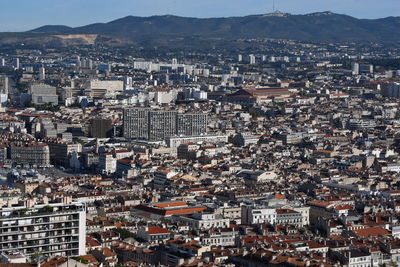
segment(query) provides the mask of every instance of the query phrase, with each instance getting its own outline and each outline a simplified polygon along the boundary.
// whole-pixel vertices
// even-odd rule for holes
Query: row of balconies
[[[78,231],[65,231],[67,232],[61,235],[57,234],[49,234],[45,233],[41,234],[37,234],[19,235],[0,237],[0,244],[3,243],[7,243],[20,242],[38,240],[46,239],[56,237],[56,238],[75,237],[79,234]]]
[[[29,222],[24,221],[12,223],[13,224],[8,224],[0,223],[0,230],[1,232],[1,228],[9,228],[21,226],[28,226],[44,224],[49,224],[66,223],[80,220],[78,215],[74,216],[70,215],[72,216],[68,216],[68,218],[63,218],[65,217],[64,215],[62,219],[56,220],[48,220],[51,218],[47,217],[35,219],[32,219],[32,221],[28,223]]]
[[[61,235],[46,236],[48,237],[35,238],[31,239],[27,238],[18,238],[12,237],[4,238],[0,241],[0,245],[2,243],[15,243],[27,241],[38,240],[42,240],[48,238],[62,236],[71,236],[73,234],[77,234],[75,233],[66,233]]]
[[[6,235],[5,234],[1,235],[0,236],[0,242],[3,241],[11,241],[20,239],[27,236],[34,238],[40,239],[40,236],[44,236],[39,234],[41,233],[45,233],[47,235],[44,237],[54,237],[66,235],[76,234],[80,233],[78,228],[71,229],[63,228],[65,229],[52,230],[49,232],[50,230],[41,231],[25,232],[13,233]]]
[[[62,246],[68,248],[68,246],[76,244],[79,244],[79,240],[77,237],[76,239],[68,241],[60,242],[51,242],[48,240],[33,241],[29,242],[30,241],[21,244],[19,243],[15,243],[1,244],[0,246],[0,250],[16,250],[14,249],[23,250],[27,250],[33,248],[41,248],[49,251],[49,247],[58,246]]]
[[[26,255],[30,255],[40,253],[46,254],[49,253],[55,253],[62,252],[68,250],[73,250],[69,256],[74,255],[78,255],[79,251],[78,252],[79,246],[78,244],[69,244],[71,245],[66,245],[50,246],[44,247],[32,248],[24,249],[23,253]]]
[[[14,235],[19,233],[24,234],[32,232],[47,231],[55,231],[62,230],[79,227],[79,222],[69,222],[65,223],[57,223],[53,225],[51,224],[37,225],[33,226],[15,227],[10,227],[7,229],[0,229],[0,236]]]
[[[85,211],[84,207],[76,207],[73,209],[67,209],[54,211],[44,212],[39,211],[35,212],[30,211],[25,213],[20,213],[8,215],[3,214],[1,210],[0,217],[0,228],[4,225],[6,221],[11,221],[21,219],[23,218],[25,220],[30,218],[34,219],[35,218],[43,218],[48,217],[52,218],[52,217],[56,218],[65,215],[70,214],[78,218],[79,218],[79,216],[78,212]]]

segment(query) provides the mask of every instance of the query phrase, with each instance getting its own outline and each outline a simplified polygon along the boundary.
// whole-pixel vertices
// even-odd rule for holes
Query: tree
[[[114,230],[120,234],[120,238],[122,239],[131,238],[135,238],[135,234],[126,229],[122,228],[118,228]]]

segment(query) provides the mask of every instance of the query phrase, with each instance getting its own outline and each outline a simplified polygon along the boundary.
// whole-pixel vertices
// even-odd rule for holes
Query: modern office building
[[[85,85],[86,91],[85,89],[86,95],[93,97],[97,97],[114,96],[124,90],[124,81],[120,80],[89,80]]]
[[[176,122],[177,112],[175,111],[153,110],[149,112],[149,134],[148,139],[152,141],[163,140],[167,137],[172,136],[176,134]]]
[[[199,135],[206,134],[207,130],[207,114],[191,113],[189,114],[178,114],[177,117],[177,135],[182,136],[180,135],[187,136],[194,136]]]
[[[123,135],[127,138],[147,140],[149,135],[149,108],[125,108],[124,111],[123,121],[124,129]]]
[[[389,83],[382,91],[382,95],[386,97],[395,98],[400,98],[400,83],[398,82],[391,82],[393,83]]]
[[[32,102],[33,104],[38,105],[42,105],[48,103],[55,105],[58,105],[58,97],[56,88],[52,86],[42,83],[36,83],[31,85],[29,92],[31,96]]]
[[[172,136],[179,135],[184,135],[188,136],[205,134],[207,130],[207,114],[178,114],[177,111],[167,110],[153,110],[149,108],[143,108],[137,107],[135,108],[128,108],[124,110],[124,137],[128,138],[155,141],[160,141]]]
[[[39,80],[45,80],[46,76],[46,72],[44,67],[40,67],[39,70]]]
[[[43,204],[31,206],[4,207],[0,209],[0,252],[5,253],[11,251],[18,251],[27,257],[30,258],[36,255],[53,256],[57,255],[64,256],[76,256],[85,254],[86,222],[86,209],[84,204],[78,203],[65,204],[61,203],[55,203],[53,204]]]
[[[358,75],[360,72],[360,67],[359,63],[353,62],[352,65],[352,71],[353,75]]]

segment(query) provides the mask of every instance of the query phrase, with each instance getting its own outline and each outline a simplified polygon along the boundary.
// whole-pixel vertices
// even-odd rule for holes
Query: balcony
[[[79,216],[74,216],[70,219],[66,220],[62,220],[58,221],[59,220],[49,221],[51,220],[47,221],[40,220],[43,222],[33,222],[30,224],[20,224],[16,223],[5,225],[0,225],[0,234],[3,228],[7,228],[6,229],[17,227],[28,227],[34,225],[48,225],[60,223],[77,222],[79,221]]]
[[[30,217],[39,219],[48,216],[54,216],[71,214],[76,213],[83,211],[85,211],[85,207],[83,206],[72,206],[75,208],[68,209],[64,208],[63,210],[58,210],[54,211],[46,210],[42,208],[40,208],[44,210],[38,210],[36,211],[24,209],[17,210],[8,215],[3,214],[4,211],[0,211],[0,222],[2,222],[6,221],[10,219],[19,218],[30,218]],[[0,223],[0,228],[3,227],[3,223]]]
[[[65,245],[67,249],[79,247],[79,245],[74,245],[79,242],[79,238],[77,237],[73,239],[68,241],[58,242],[51,242],[47,240],[33,241],[30,242],[29,240],[27,244],[6,244],[0,245],[0,251],[14,250],[17,249],[19,250],[26,249],[28,250],[34,248],[34,247],[41,248],[52,246],[61,245]],[[47,249],[43,249],[42,251],[47,251]]]

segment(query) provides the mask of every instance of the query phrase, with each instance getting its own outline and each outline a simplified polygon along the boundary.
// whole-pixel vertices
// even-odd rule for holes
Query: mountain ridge
[[[172,15],[161,15],[145,17],[133,16],[128,16],[103,23],[97,23],[76,27],[72,27],[61,25],[46,25],[27,32],[34,33],[61,34],[95,34],[135,39],[143,37],[150,38],[154,36],[193,36],[231,38],[256,38],[289,39],[301,41],[346,42],[360,41],[365,42],[400,42],[400,17],[389,17],[377,19],[359,19],[347,15],[333,13],[328,11],[299,15],[295,15],[279,12],[239,17],[201,18],[183,17]]]

